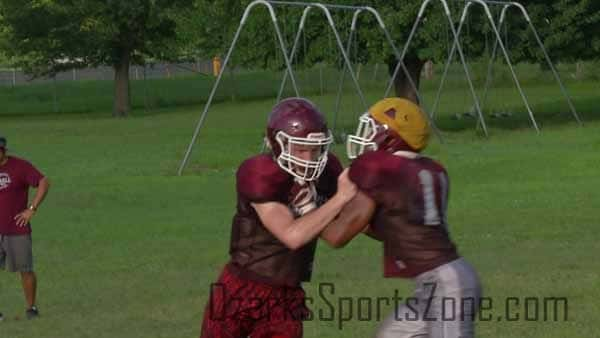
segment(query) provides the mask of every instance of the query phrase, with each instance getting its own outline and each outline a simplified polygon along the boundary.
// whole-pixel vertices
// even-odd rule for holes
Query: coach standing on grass
[[[26,317],[30,319],[37,317],[40,313],[35,305],[36,291],[36,276],[33,270],[33,259],[30,221],[46,195],[49,187],[49,180],[30,163],[17,157],[7,155],[6,139],[0,135],[0,268],[13,272],[20,272],[22,284],[27,304]],[[28,206],[28,193],[30,187],[38,187],[33,201]]]

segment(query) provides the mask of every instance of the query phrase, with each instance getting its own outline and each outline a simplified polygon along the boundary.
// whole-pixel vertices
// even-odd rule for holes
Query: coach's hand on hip
[[[27,209],[16,215],[14,219],[17,221],[17,225],[21,227],[25,226],[30,223],[29,222],[35,212],[35,210],[30,208],[31,209]]]

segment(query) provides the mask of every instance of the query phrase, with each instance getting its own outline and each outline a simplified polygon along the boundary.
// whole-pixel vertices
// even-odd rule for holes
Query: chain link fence
[[[54,77],[32,79],[18,69],[0,69],[0,116],[65,113],[104,113],[112,111],[114,99],[114,71],[110,66],[63,71]],[[202,60],[196,62],[174,63],[156,63],[143,66],[132,65],[130,69],[130,103],[135,113],[148,113],[162,109],[170,109],[180,106],[200,106],[206,102],[215,80],[212,61]],[[260,70],[228,65],[213,102],[265,99],[277,97],[284,70]],[[339,93],[341,76],[340,68],[327,64],[317,64],[311,67],[295,67],[294,72],[301,95],[316,98]],[[381,64],[357,64],[353,65],[359,85],[366,92],[368,102],[381,97],[389,80],[388,66]],[[496,64],[490,92],[490,105],[501,111],[508,110],[509,96],[515,85],[504,64]],[[443,96],[455,103],[460,101],[466,112],[471,110],[472,99],[469,95],[462,67],[458,64],[453,64],[450,69]],[[518,64],[515,68],[525,89],[543,84],[556,87],[556,96],[560,94],[551,73],[536,65]],[[600,79],[597,63],[587,63],[583,65],[558,64],[557,68],[563,79],[569,83]],[[428,64],[424,67],[420,85],[426,104],[431,103],[436,92],[444,64]],[[347,105],[350,111],[360,104],[350,77],[346,75],[343,85],[343,105]],[[486,80],[487,62],[480,61],[469,64],[475,87],[482,90]],[[287,81],[283,97],[294,95],[290,81]],[[336,107],[325,107],[331,111]],[[332,100],[324,100],[326,105]]]
[[[112,67],[101,66],[101,67],[77,69],[61,72],[52,77],[48,77],[32,78],[21,70],[16,68],[0,68],[0,86],[17,86],[34,84],[49,83],[55,81],[59,82],[72,81],[93,81],[114,80],[114,71]],[[153,79],[166,79],[174,77],[178,77],[191,76],[201,74],[212,75],[212,65],[211,61],[196,61],[198,62],[176,63],[159,63],[143,65],[132,65],[130,68],[130,77],[132,80]]]
[[[75,113],[112,110],[114,95],[114,70],[110,67],[98,67],[94,68],[75,69],[59,73],[52,77],[32,78],[18,69],[0,68],[0,101],[4,103],[0,110],[0,114]],[[213,62],[208,59],[194,62],[176,63],[159,63],[130,66],[130,102],[133,109],[148,110],[201,104],[206,101],[216,78],[213,73]],[[232,101],[276,97],[285,70],[269,70],[249,69],[236,65],[228,65],[215,97],[215,102],[227,100]],[[320,64],[313,67],[295,69],[298,86],[303,95],[323,95],[337,92],[340,79],[340,69],[330,65]],[[357,76],[365,87],[376,82],[380,85],[385,85],[387,77],[387,68],[383,65],[356,65]],[[344,89],[352,93],[354,89],[347,75],[344,84]],[[284,90],[285,97],[293,94],[290,80]]]

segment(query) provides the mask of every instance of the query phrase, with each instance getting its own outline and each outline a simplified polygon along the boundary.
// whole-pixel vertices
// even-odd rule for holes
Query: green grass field
[[[110,107],[54,114],[51,110],[22,111],[18,102],[7,99],[33,92],[36,87],[0,92],[10,103],[0,113],[0,131],[8,137],[12,151],[31,160],[49,176],[53,183],[48,199],[34,219],[34,251],[39,282],[39,306],[43,317],[30,322],[23,319],[24,303],[17,277],[7,273],[0,273],[0,311],[7,317],[0,325],[0,338],[50,337],[105,338],[126,337],[197,337],[209,288],[228,257],[230,222],[235,207],[234,176],[238,163],[260,150],[262,129],[273,99],[222,101],[211,110],[185,176],[174,176],[201,109],[201,104],[179,108],[155,107],[145,112],[139,103],[131,119],[109,119]],[[492,137],[483,139],[471,119],[451,120],[452,114],[471,105],[462,89],[454,86],[445,95],[438,123],[445,132],[443,145],[434,139],[427,153],[445,163],[451,176],[450,223],[452,236],[464,256],[477,268],[483,281],[485,295],[493,300],[492,320],[478,322],[478,337],[598,337],[600,305],[598,218],[600,150],[598,81],[571,82],[568,87],[586,123],[581,129],[568,114],[555,85],[530,83],[528,91],[543,131],[538,136],[532,129],[512,87],[503,87],[493,100],[494,108],[514,110],[512,118],[488,120]],[[335,283],[335,294],[326,293],[328,302],[349,305],[343,297],[354,297],[353,320],[341,323],[338,317],[350,314],[336,307],[333,321],[310,321],[305,324],[305,337],[372,337],[377,321],[359,321],[356,297],[377,297],[410,296],[411,284],[407,281],[381,278],[381,247],[371,239],[359,237],[344,249],[335,251],[320,244],[312,283],[306,285],[308,295],[315,298],[313,311],[332,311],[319,296],[319,283]],[[544,297],[568,297],[568,321],[543,321],[542,307]],[[351,129],[359,104],[349,93],[345,98],[341,128]],[[538,321],[526,321],[524,305],[526,297],[539,297]],[[312,97],[327,113],[333,108],[334,94]],[[521,299],[508,312],[521,315],[518,321],[506,321],[506,297]],[[367,95],[370,103],[382,94],[374,88]],[[434,92],[427,85],[426,97],[430,103]],[[333,150],[344,158],[343,146],[339,145]],[[100,105],[91,96],[90,108]],[[537,313],[530,307],[530,319]],[[22,98],[22,106],[32,103]]]

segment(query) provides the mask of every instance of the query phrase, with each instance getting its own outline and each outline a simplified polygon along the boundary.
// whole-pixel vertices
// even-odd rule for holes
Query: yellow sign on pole
[[[213,65],[213,74],[216,78],[217,77],[221,69],[221,59],[219,56],[215,56],[212,61]]]

